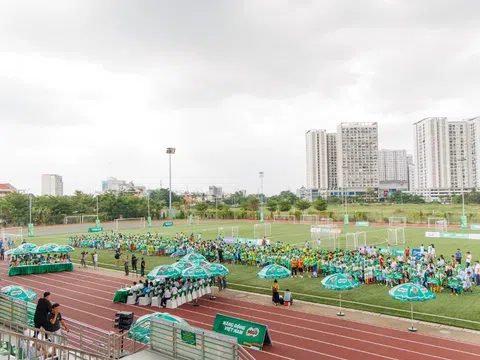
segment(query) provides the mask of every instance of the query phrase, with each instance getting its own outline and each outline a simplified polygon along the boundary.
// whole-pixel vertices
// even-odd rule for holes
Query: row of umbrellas
[[[11,249],[4,253],[7,255],[16,255],[14,256],[29,254],[39,254],[60,253],[65,253],[72,252],[76,249],[68,245],[59,245],[51,243],[39,246],[29,243],[24,243],[14,249]]]
[[[407,330],[414,332],[416,331],[413,324],[413,302],[424,302],[430,300],[435,299],[436,295],[425,287],[421,285],[413,283],[405,283],[396,286],[390,289],[389,294],[393,299],[405,302],[409,302],[411,306],[411,327]],[[350,273],[340,273],[327,276],[321,282],[324,288],[338,291],[354,289],[360,287],[360,282],[354,278]],[[258,277],[264,279],[280,279],[290,277],[290,271],[285,267],[278,265],[268,265],[261,270],[258,274]],[[340,310],[337,316],[344,316],[342,309],[342,299],[341,294],[339,294]]]

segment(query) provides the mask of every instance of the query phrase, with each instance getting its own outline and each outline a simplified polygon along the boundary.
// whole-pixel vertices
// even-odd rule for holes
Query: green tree
[[[205,215],[208,209],[209,209],[209,205],[205,202],[200,202],[202,203],[198,203],[195,207],[195,209],[197,213],[200,217],[205,217]]]
[[[279,201],[279,210],[283,212],[287,212],[291,210],[292,206],[292,204],[288,199],[284,199]]]
[[[248,205],[248,208],[246,208],[250,211],[258,211],[260,202],[260,200],[255,196],[252,195],[248,197],[247,201]]]
[[[299,200],[295,202],[295,207],[303,213],[303,212],[309,208],[310,208],[311,204],[309,201],[305,200]]]
[[[325,211],[327,208],[327,204],[325,200],[321,199],[318,199],[313,202],[313,207],[318,211]]]
[[[278,207],[278,202],[276,200],[268,199],[266,206],[267,210],[271,212],[272,213],[277,211]]]

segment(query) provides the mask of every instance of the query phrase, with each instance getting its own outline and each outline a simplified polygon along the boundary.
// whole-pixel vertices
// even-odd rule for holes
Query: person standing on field
[[[129,259],[128,254],[126,257],[125,255],[124,262],[125,276],[128,276],[129,274]]]
[[[146,264],[144,258],[142,258],[141,261],[141,277],[144,277],[145,275]]]
[[[98,265],[98,255],[96,251],[95,251],[92,256],[93,260],[93,263],[94,269],[97,269]]]

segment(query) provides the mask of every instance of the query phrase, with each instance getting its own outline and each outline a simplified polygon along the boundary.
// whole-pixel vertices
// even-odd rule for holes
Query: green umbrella
[[[182,318],[172,315],[168,313],[154,313],[152,314],[148,314],[138,318],[135,322],[131,327],[128,333],[128,337],[142,343],[146,344],[150,344],[150,323],[152,318],[158,318],[163,320],[180,324],[185,325],[189,324]]]
[[[44,254],[51,253],[55,252],[58,245],[54,244],[47,244],[40,246],[33,250],[32,253],[37,254]]]
[[[209,278],[213,276],[208,270],[198,265],[197,265],[190,267],[182,271],[182,277],[188,279],[204,279]]]
[[[57,247],[56,246],[55,252],[62,253],[66,253],[75,251],[75,250],[72,246],[66,245],[61,245]]]
[[[195,265],[194,263],[188,262],[177,262],[172,264],[172,266],[173,266],[181,271],[185,270],[186,269]]]
[[[207,261],[207,260],[204,256],[197,253],[190,253],[186,255],[180,260],[180,262],[184,262],[201,261]]]
[[[154,279],[158,277],[171,277],[175,278],[181,276],[181,270],[171,265],[160,265],[162,266],[158,266],[151,270],[147,276],[147,279],[151,279],[150,280]]]
[[[29,243],[23,243],[17,247],[20,249],[25,250],[28,254],[37,248],[37,245]]]
[[[263,268],[257,275],[259,278],[264,279],[270,280],[273,279],[279,279],[286,278],[290,277],[290,272],[288,269],[284,267],[279,265],[274,264],[272,265],[268,265]]]
[[[213,276],[225,276],[229,274],[229,270],[224,265],[220,264],[212,264],[208,263],[208,264],[201,266],[204,268],[208,270],[212,275]],[[216,299],[213,292],[214,292],[213,287],[212,288],[212,294],[210,298],[212,300]]]
[[[437,298],[435,294],[423,286],[413,283],[406,283],[404,284],[398,285],[389,290],[389,294],[394,300],[398,300],[406,302],[410,302],[411,308],[411,316],[412,326],[408,330],[412,332],[417,332],[413,325],[413,302],[423,302]]]
[[[28,253],[30,252],[26,250],[18,247],[14,249],[11,249],[5,252],[5,255],[16,255],[14,256],[23,255]]]
[[[32,301],[38,298],[38,296],[33,290],[28,288],[26,289],[21,286],[12,285],[1,288],[1,293],[2,293],[12,298],[19,300],[27,301]]]
[[[351,274],[347,273],[336,273],[338,274],[333,274],[326,277],[321,281],[322,284],[326,289],[339,291],[346,290],[350,290],[356,288],[360,286],[360,282],[355,279]],[[341,304],[342,299],[341,294],[339,294],[340,310],[337,316],[344,316],[344,313],[342,311],[342,302]]]

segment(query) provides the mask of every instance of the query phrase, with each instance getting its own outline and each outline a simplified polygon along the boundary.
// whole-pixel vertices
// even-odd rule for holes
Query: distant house
[[[11,184],[7,183],[0,183],[0,197],[3,197],[11,193],[17,192],[17,189],[12,186]]]

